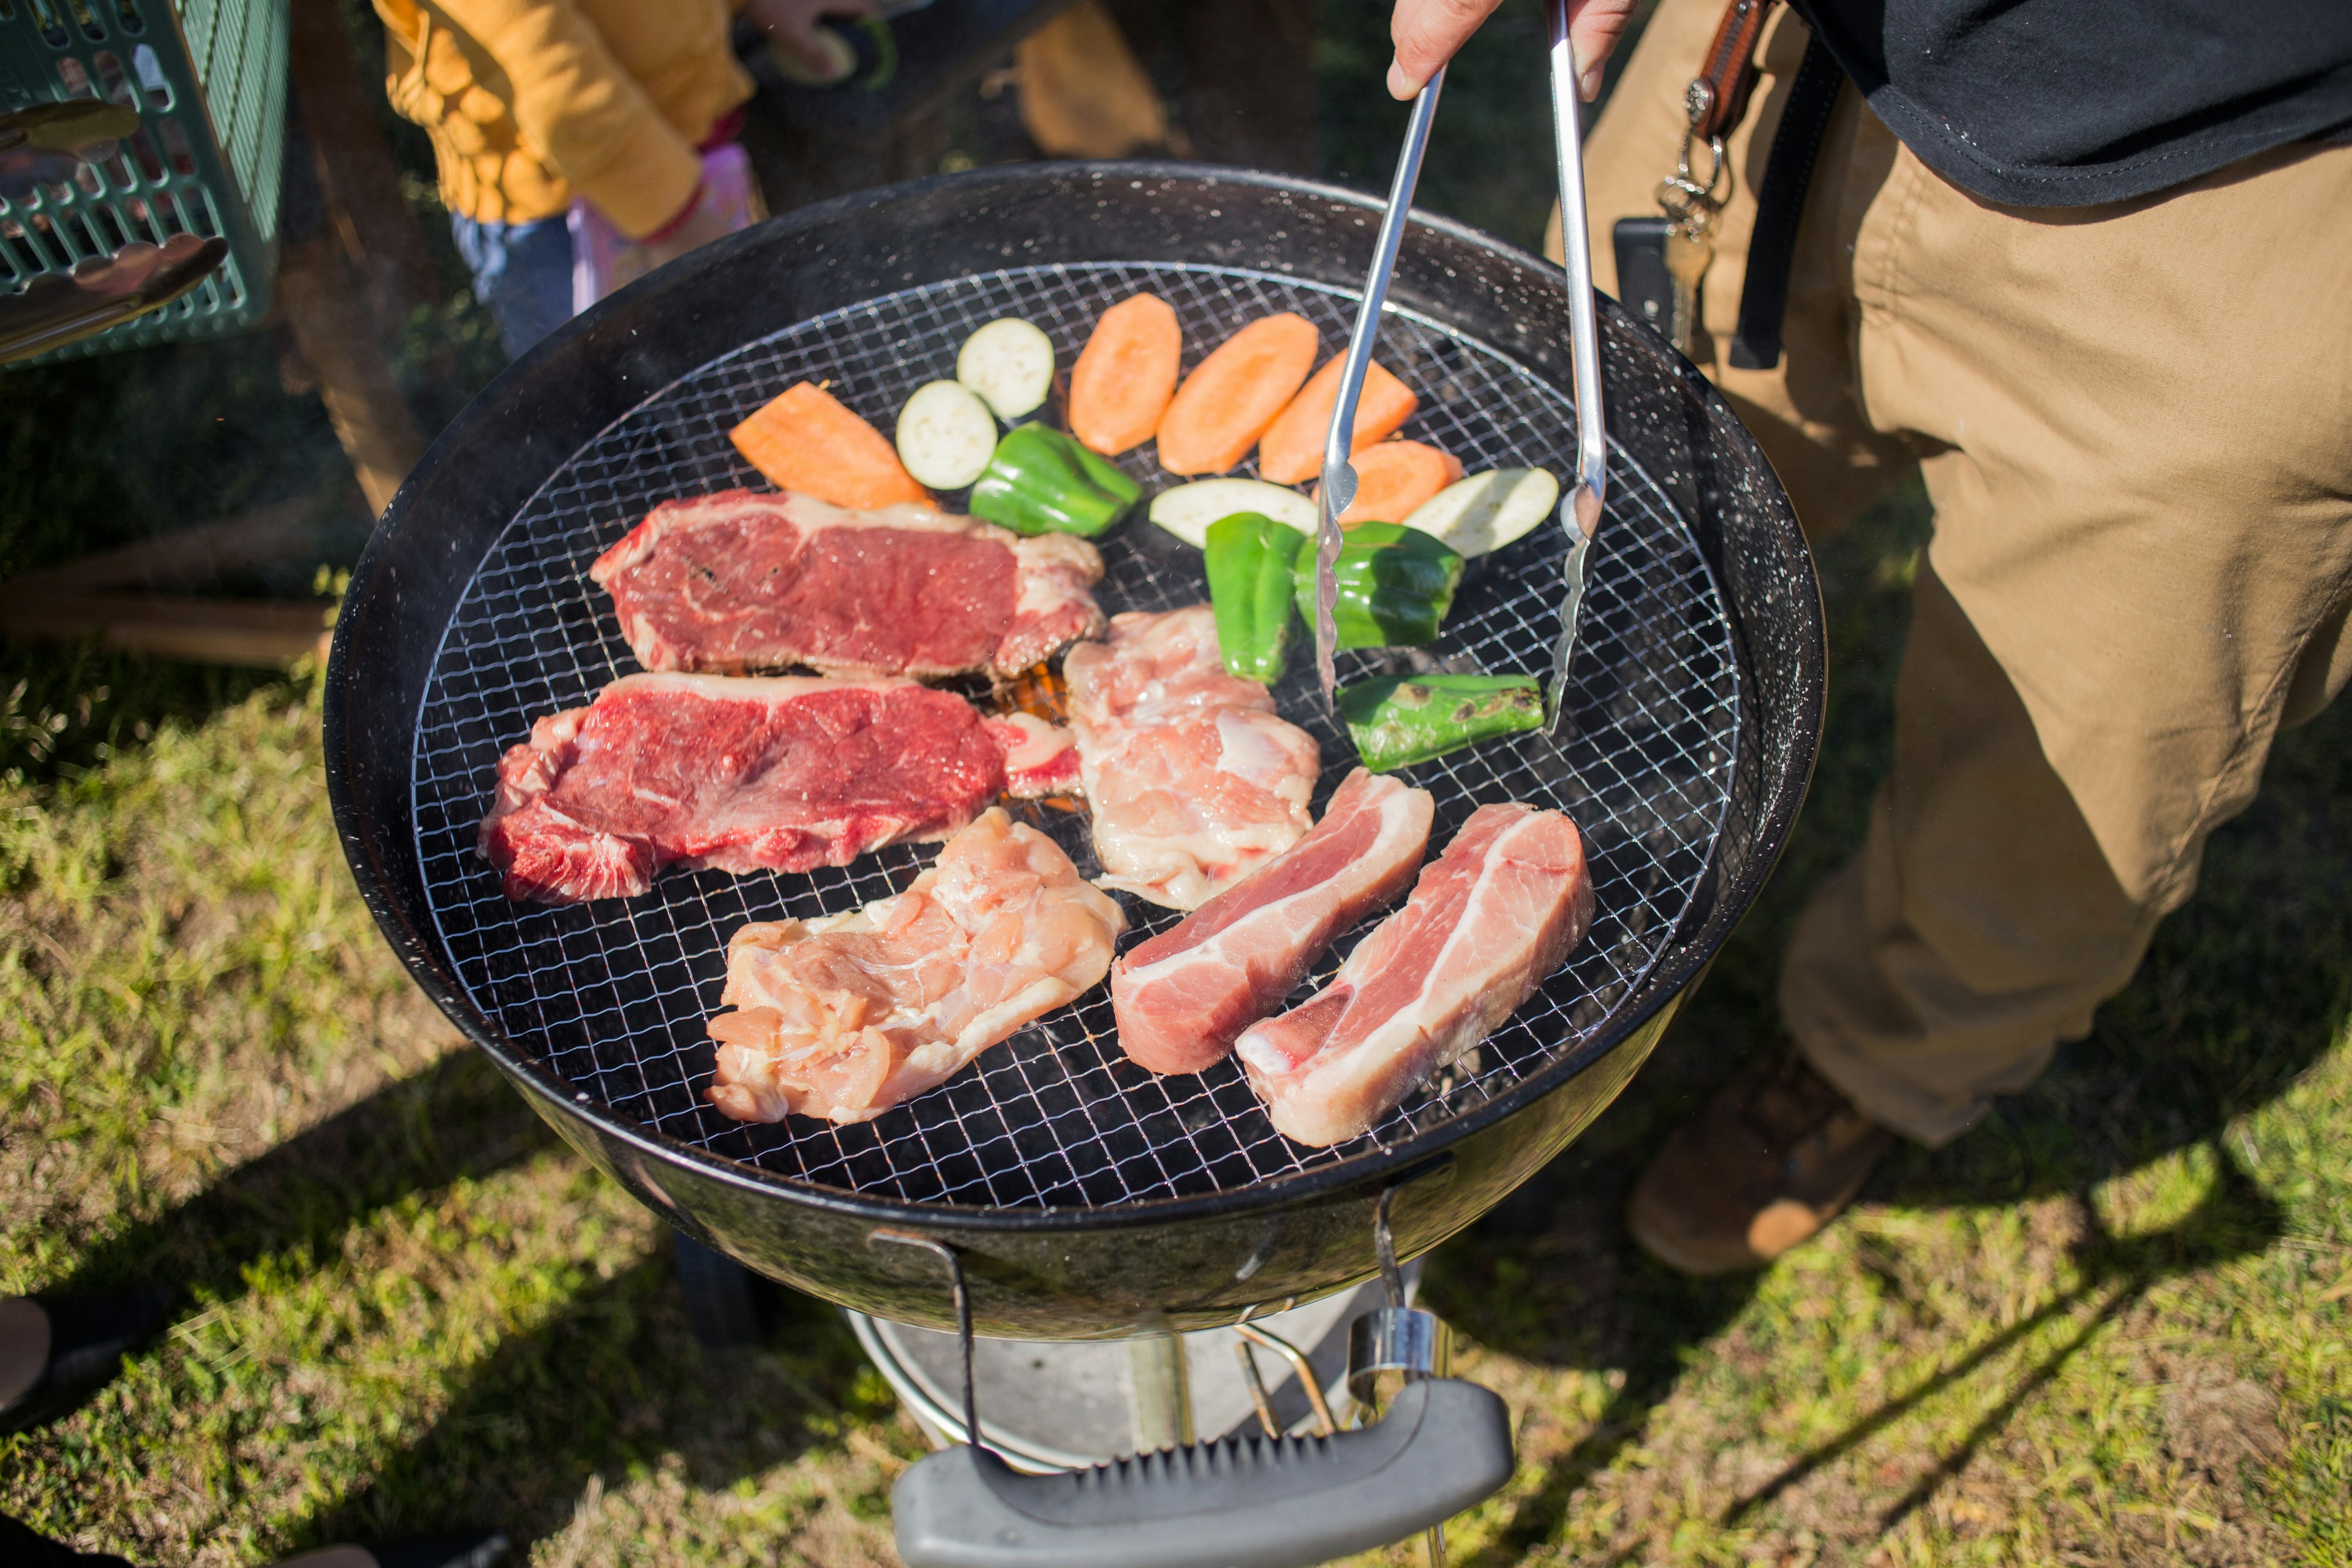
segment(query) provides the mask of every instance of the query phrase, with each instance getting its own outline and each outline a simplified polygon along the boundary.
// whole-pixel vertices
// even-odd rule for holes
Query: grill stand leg
[[[1129,1341],[1134,1436],[1138,1453],[1148,1453],[1165,1448],[1192,1446],[1195,1440],[1188,1370],[1182,1341],[1176,1333],[1154,1328]]]

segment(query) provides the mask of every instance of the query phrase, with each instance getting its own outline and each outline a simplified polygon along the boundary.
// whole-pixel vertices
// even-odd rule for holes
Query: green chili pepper
[[[1293,634],[1293,563],[1299,536],[1297,531],[1255,512],[1240,512],[1217,521],[1206,530],[1204,555],[1220,648],[1226,671],[1236,677],[1273,684],[1284,670]]]
[[[1539,728],[1543,721],[1540,686],[1536,677],[1434,674],[1361,681],[1339,689],[1336,700],[1366,767],[1381,772],[1424,762],[1495,736]]]
[[[1431,535],[1391,522],[1364,522],[1349,528],[1335,569],[1337,647],[1342,649],[1423,644],[1437,637],[1464,571],[1465,558]],[[1295,558],[1296,595],[1300,613],[1311,626],[1316,609],[1316,541],[1310,535],[1300,545]]]
[[[1123,518],[1141,497],[1139,482],[1068,435],[1034,422],[1004,435],[973,489],[970,502],[971,514],[1024,535],[1060,532],[1097,536]]]

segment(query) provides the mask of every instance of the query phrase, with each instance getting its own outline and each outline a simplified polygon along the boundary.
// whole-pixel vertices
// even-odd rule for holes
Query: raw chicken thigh
[[[1107,641],[1075,646],[1064,660],[1071,718],[1105,886],[1122,888],[1170,908],[1192,910],[1298,840],[1309,828],[1308,800],[1321,766],[1316,742],[1307,732],[1277,717],[1265,686],[1226,674],[1220,658],[1212,607],[1205,604],[1167,613],[1129,613],[1112,617]]]
[[[842,916],[748,924],[730,939],[722,1012],[707,1027],[719,1045],[717,1076],[706,1095],[723,1113],[740,1121],[777,1121],[789,1112],[850,1123],[872,1118],[944,1080],[1032,1020],[1076,998],[1105,978],[1124,918],[1115,901],[1083,879],[1053,840],[992,807],[954,836],[905,892]]]

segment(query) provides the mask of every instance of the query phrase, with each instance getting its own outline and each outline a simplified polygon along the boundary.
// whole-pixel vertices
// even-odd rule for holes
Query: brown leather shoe
[[[1816,1233],[1852,1201],[1872,1167],[1895,1143],[1895,1134],[1869,1120],[1808,1065],[1790,1045],[1747,1066],[1718,1092],[1701,1117],[1674,1132],[1636,1184],[1628,1207],[1629,1228],[1646,1251],[1681,1272],[1703,1277],[1760,1268]]]

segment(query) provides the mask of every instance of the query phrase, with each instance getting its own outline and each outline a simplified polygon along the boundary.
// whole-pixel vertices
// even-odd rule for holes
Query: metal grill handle
[[[1404,1387],[1377,1424],[1331,1436],[1268,1439],[1257,1435],[1157,1452],[1083,1471],[1040,1476],[1021,1475],[992,1453],[961,1445],[922,1459],[903,1474],[892,1491],[898,1548],[908,1568],[1303,1568],[1408,1539],[1465,1510],[1500,1489],[1514,1472],[1515,1458],[1507,1410],[1498,1395],[1467,1381],[1433,1377]]]

